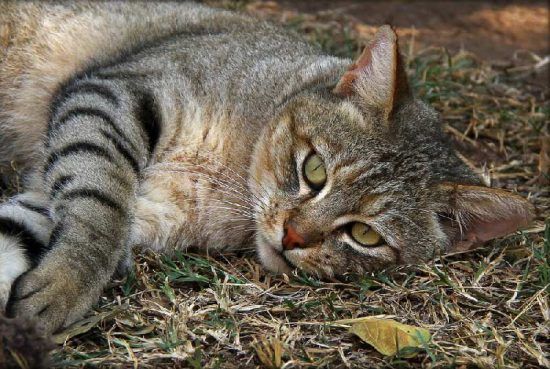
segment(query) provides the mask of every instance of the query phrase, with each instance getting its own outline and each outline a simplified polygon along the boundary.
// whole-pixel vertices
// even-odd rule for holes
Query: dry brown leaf
[[[365,342],[371,345],[378,351],[384,355],[388,356],[392,356],[406,348],[422,348],[429,342],[431,337],[429,331],[425,329],[400,323],[390,319],[372,318],[366,318],[356,322],[350,327],[349,331],[358,336]],[[402,356],[411,357],[416,353],[406,353]]]

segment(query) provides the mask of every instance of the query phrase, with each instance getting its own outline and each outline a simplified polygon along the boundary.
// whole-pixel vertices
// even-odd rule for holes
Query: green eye
[[[306,159],[304,163],[303,170],[303,175],[307,183],[312,189],[317,190],[322,189],[325,183],[327,178],[326,169],[324,164],[320,156],[314,153],[309,155]]]
[[[349,231],[350,235],[355,241],[364,246],[375,246],[379,245],[382,241],[382,237],[369,226],[367,224],[358,222],[352,223]]]

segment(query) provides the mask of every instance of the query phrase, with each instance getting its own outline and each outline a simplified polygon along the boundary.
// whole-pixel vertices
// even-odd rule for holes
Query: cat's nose
[[[305,238],[296,231],[296,226],[292,220],[287,220],[284,225],[284,236],[282,240],[282,243],[284,250],[291,250],[295,248],[301,248],[306,247],[306,242]]]

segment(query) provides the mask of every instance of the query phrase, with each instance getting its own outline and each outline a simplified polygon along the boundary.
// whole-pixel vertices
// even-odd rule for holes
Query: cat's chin
[[[284,273],[289,274],[291,273],[293,269],[289,263],[286,260],[282,254],[282,249],[280,250],[270,242],[265,237],[261,235],[257,235],[257,254],[260,261],[266,270],[280,274]]]

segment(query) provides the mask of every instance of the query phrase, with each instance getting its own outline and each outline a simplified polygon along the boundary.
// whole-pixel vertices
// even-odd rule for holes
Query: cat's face
[[[399,263],[412,263],[427,259],[448,242],[439,221],[444,209],[439,196],[433,193],[434,166],[424,148],[420,149],[391,134],[376,117],[366,115],[351,103],[310,96],[300,99],[274,122],[259,144],[252,168],[250,184],[257,202],[256,217],[258,231],[256,237],[259,258],[268,269],[285,273],[295,267],[323,276],[331,276],[351,272],[360,273]],[[411,110],[427,109],[423,114],[429,120],[435,116],[426,106],[414,106]],[[443,147],[440,154],[451,156],[449,150]],[[464,165],[455,160],[455,165]]]
[[[257,145],[251,167],[249,183],[256,205],[256,245],[259,258],[267,269],[277,272],[288,272],[295,268],[323,277],[371,271],[391,265],[418,263],[450,250],[462,250],[476,244],[510,232],[529,219],[531,208],[528,202],[516,195],[479,186],[477,177],[454,153],[449,143],[441,133],[440,123],[434,111],[424,104],[413,100],[399,110],[390,125],[377,114],[370,114],[349,102],[318,95],[301,97],[270,125]]]
[[[323,277],[371,271],[395,264],[423,262],[440,252],[465,250],[472,246],[513,231],[531,219],[532,206],[520,196],[478,185],[480,180],[454,153],[449,142],[443,134],[438,115],[429,107],[412,97],[398,52],[396,34],[388,27],[382,27],[371,43],[331,91],[317,91],[297,97],[272,121],[256,144],[249,174],[249,183],[255,203],[256,243],[259,258],[267,269],[277,272],[288,272],[295,268]]]

